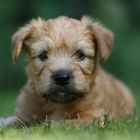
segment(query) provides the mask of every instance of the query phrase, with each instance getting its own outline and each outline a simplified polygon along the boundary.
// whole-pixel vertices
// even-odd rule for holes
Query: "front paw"
[[[5,119],[0,117],[0,127],[3,127],[4,125],[4,121]]]
[[[12,117],[4,118],[0,118],[0,127],[20,127],[25,126],[25,123],[15,116],[10,116]]]

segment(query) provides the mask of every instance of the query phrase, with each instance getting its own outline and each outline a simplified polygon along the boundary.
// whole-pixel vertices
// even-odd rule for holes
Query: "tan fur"
[[[99,120],[103,122],[105,113],[110,120],[117,119],[124,117],[132,117],[134,109],[135,104],[132,96],[130,92],[125,85],[112,76],[101,68],[98,63],[97,54],[101,61],[105,61],[109,56],[111,52],[113,44],[113,33],[98,22],[92,21],[89,17],[84,17],[80,20],[78,20],[66,17],[59,17],[55,19],[51,19],[46,21],[41,19],[33,20],[28,24],[18,30],[14,35],[12,40],[14,45],[13,52],[13,62],[15,62],[19,56],[22,49],[28,54],[27,73],[28,78],[28,82],[22,90],[18,98],[17,103],[16,112],[16,116],[24,122],[29,123],[33,121],[39,122],[45,120],[45,119],[57,121],[67,119],[71,122],[79,122],[90,123],[93,121]],[[44,101],[42,95],[45,91],[49,91],[49,87],[54,85],[51,82],[51,73],[54,71],[61,69],[68,69],[72,71],[74,76],[74,87],[79,90],[84,92],[84,97],[78,99],[70,103],[57,103],[50,100]],[[85,60],[77,61],[73,55],[77,49],[82,49],[88,56]],[[47,51],[49,59],[42,62],[36,57],[42,52],[40,51]]]

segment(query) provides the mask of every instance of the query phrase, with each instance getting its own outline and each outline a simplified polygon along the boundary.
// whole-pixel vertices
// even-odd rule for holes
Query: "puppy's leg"
[[[11,126],[17,127],[21,127],[25,125],[25,123],[20,120],[20,119],[15,116],[10,116],[12,117],[4,118],[0,118],[0,127],[13,127]]]

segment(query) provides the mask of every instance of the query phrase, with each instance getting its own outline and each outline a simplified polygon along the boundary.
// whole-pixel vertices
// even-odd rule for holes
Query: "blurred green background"
[[[78,0],[18,0],[0,0],[0,114],[8,114],[12,109],[14,105],[16,95],[20,89],[24,84],[26,82],[26,78],[24,70],[25,65],[24,61],[25,55],[22,55],[21,57],[15,65],[12,64],[11,53],[12,48],[11,45],[11,37],[14,32],[21,26],[28,22],[32,18],[42,17],[46,19],[50,18],[54,18],[61,15],[64,15],[80,19],[84,15],[89,15],[100,21],[113,31],[115,34],[114,48],[111,56],[108,60],[103,66],[117,77],[126,83],[134,93],[138,104],[140,97],[139,93],[140,91],[139,87],[140,81],[140,47],[140,0]],[[9,109],[8,113],[4,112]],[[6,109],[2,107],[5,105]]]

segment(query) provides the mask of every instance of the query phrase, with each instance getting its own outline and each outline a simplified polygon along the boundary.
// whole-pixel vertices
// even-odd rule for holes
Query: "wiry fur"
[[[28,24],[18,30],[14,35],[12,39],[14,47],[13,50],[13,62],[15,62],[19,56],[22,49],[28,54],[27,70],[28,82],[22,90],[18,98],[17,103],[16,111],[15,115],[24,122],[29,123],[34,121],[39,122],[45,120],[45,119],[57,121],[68,119],[70,123],[75,122],[80,123],[78,122],[90,123],[93,121],[99,120],[103,122],[106,112],[109,120],[118,119],[122,117],[132,117],[134,108],[134,100],[126,86],[108,73],[103,70],[98,64],[98,56],[101,61],[105,61],[109,56],[111,52],[113,44],[113,33],[98,22],[94,21],[87,17],[84,17],[80,20],[78,20],[66,17],[58,17],[58,18],[45,21],[40,18],[36,20],[33,20]],[[57,89],[51,79],[51,74],[55,71],[61,69],[66,69],[72,71],[74,78],[73,82],[69,87],[67,92],[77,94],[77,92],[81,92],[83,95],[74,100],[70,102],[54,102],[49,97],[47,101],[45,101],[42,96],[44,93],[48,96],[53,90]],[[81,49],[87,54],[87,58],[82,61],[77,60],[74,55],[77,49]],[[38,55],[43,51],[47,51],[48,59],[42,62],[38,59]]]

